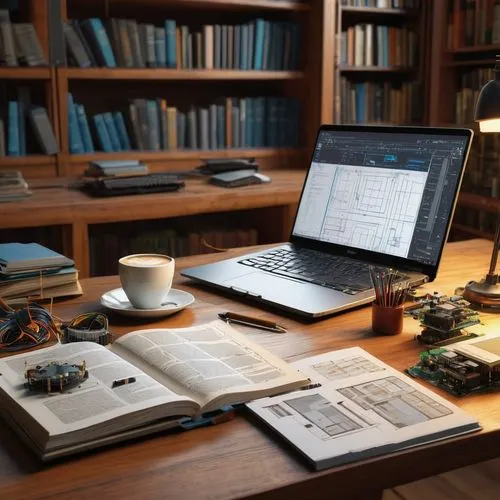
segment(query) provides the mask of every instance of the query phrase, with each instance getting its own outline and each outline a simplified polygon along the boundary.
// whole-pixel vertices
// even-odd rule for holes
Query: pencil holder
[[[393,307],[385,307],[374,302],[372,305],[372,330],[376,333],[382,335],[396,335],[402,333],[403,323],[403,304]]]

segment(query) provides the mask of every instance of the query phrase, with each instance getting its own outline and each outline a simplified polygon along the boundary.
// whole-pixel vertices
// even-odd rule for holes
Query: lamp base
[[[463,298],[473,304],[483,307],[496,307],[500,308],[500,283],[494,283],[488,276],[479,282],[473,281],[466,284],[463,294]]]

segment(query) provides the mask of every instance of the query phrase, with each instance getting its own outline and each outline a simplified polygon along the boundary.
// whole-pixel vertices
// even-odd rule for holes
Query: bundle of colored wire
[[[67,326],[65,340],[68,342],[90,341],[105,345],[110,342],[108,327],[108,319],[103,313],[85,313],[74,318]]]
[[[10,352],[30,348],[47,342],[51,337],[59,339],[59,330],[52,317],[49,312],[37,303],[29,303],[23,308],[16,310],[13,309],[0,298],[0,352]]]

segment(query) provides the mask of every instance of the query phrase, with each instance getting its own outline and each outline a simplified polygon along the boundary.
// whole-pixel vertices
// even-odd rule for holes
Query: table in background
[[[93,452],[42,468],[13,432],[0,425],[0,498],[8,500],[87,498],[138,498],[142,500],[161,498],[280,498],[284,499],[361,498],[379,497],[383,489],[498,456],[500,445],[500,394],[479,394],[460,399],[436,390],[479,420],[483,428],[481,432],[314,473],[297,452],[252,417],[239,416],[231,422],[186,432],[167,433]],[[410,318],[405,319],[404,332],[396,337],[376,337],[370,331],[370,307],[365,307],[316,322],[301,321],[233,299],[194,285],[177,274],[174,286],[192,292],[197,299],[193,305],[175,316],[149,324],[137,323],[118,317],[111,317],[112,332],[119,334],[142,328],[164,327],[185,327],[215,319],[218,312],[230,310],[248,314],[256,314],[284,325],[290,332],[281,335],[235,326],[267,349],[289,361],[335,349],[358,345],[401,371],[417,361],[421,348],[412,337],[419,331],[418,322]],[[479,279],[488,267],[492,242],[484,240],[469,240],[446,245],[437,281],[426,286],[425,290],[449,293],[471,279]],[[118,277],[83,279],[84,296],[56,304],[54,312],[65,320],[85,311],[101,310],[98,300],[101,294],[118,285]],[[234,250],[225,254],[196,256],[177,260],[178,269],[241,254],[245,250]],[[483,322],[494,327],[500,324],[500,317],[485,313]]]

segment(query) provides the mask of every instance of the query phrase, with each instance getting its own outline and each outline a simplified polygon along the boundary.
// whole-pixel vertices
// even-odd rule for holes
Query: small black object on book
[[[130,377],[122,379],[113,381],[112,388],[114,388],[129,384],[136,382],[136,378],[134,377]]]

